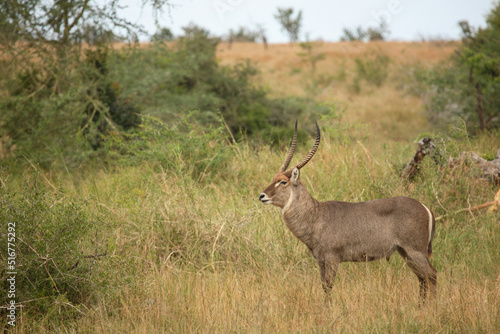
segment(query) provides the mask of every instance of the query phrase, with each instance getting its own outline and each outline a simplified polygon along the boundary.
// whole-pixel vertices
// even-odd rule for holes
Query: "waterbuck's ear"
[[[300,173],[299,169],[295,167],[292,172],[292,174],[290,180],[294,186],[298,185],[298,181],[300,174]]]

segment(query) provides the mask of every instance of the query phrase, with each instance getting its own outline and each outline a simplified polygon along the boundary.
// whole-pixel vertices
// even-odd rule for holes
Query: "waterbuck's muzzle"
[[[259,196],[259,200],[264,204],[271,204],[271,200],[265,193],[261,193]]]

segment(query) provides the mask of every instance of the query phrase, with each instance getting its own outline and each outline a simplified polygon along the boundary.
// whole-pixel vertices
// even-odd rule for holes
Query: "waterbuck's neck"
[[[302,184],[297,185],[299,186],[293,186],[291,195],[288,201],[282,209],[282,216],[287,226],[296,237],[309,246],[313,234],[314,224],[318,221],[317,217],[319,204],[318,201],[313,198]]]

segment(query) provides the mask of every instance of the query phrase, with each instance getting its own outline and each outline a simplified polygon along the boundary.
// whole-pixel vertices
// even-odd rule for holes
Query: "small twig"
[[[224,119],[222,119],[222,120],[224,124],[232,139],[232,143],[235,144],[236,144],[236,141],[229,127]]]
[[[76,263],[66,270],[69,271],[75,269],[79,264],[80,261],[78,260],[77,259]]]
[[[495,196],[494,201],[484,203],[473,207],[460,209],[450,214],[446,214],[436,217],[435,220],[438,221],[450,215],[454,215],[459,213],[462,212],[472,212],[491,207],[490,210],[492,211],[496,211],[500,205],[500,189],[499,189]]]
[[[93,255],[84,255],[83,258],[91,258],[96,260],[100,257],[102,257],[107,256],[107,252],[105,253]]]
[[[0,181],[1,185],[0,189],[3,188],[7,187],[6,186],[6,183],[9,177],[8,175],[5,179],[4,181],[0,176]]]
[[[373,157],[371,153],[368,150],[361,142],[362,141],[357,141],[357,144],[361,146],[361,147],[364,151],[370,162],[370,163],[374,162],[378,165],[380,165]]]
[[[104,253],[92,255],[84,255],[83,258],[90,259],[94,259],[94,260],[89,271],[91,271],[92,270],[95,263],[98,258],[101,257],[107,256],[107,252]],[[77,268],[80,263],[80,260],[77,260],[75,264],[74,264],[66,270],[69,271],[74,269]]]
[[[38,168],[35,165],[28,157],[24,156],[24,157],[29,163],[35,171],[36,171],[43,176],[43,177],[47,183],[55,192],[59,192],[57,188],[53,185],[52,184],[44,174],[44,173],[39,172]]]
[[[46,264],[46,262],[44,266],[44,267],[53,284],[55,288],[58,293],[59,294],[60,294],[60,290],[58,289],[57,285],[52,276],[50,273],[50,272]]]

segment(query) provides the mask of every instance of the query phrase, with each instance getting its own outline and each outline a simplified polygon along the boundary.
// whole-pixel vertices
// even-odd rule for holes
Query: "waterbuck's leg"
[[[436,297],[437,270],[433,267],[425,253],[416,251],[411,251],[399,250],[400,254],[404,257],[408,265],[416,275],[419,281],[420,285],[420,295],[422,302],[426,298],[429,287],[431,292],[432,297]]]
[[[340,261],[336,256],[327,256],[326,258],[318,261],[320,269],[322,284],[325,293],[329,294],[331,291],[333,285],[333,281],[336,275],[338,265]]]

